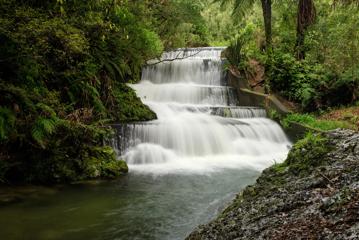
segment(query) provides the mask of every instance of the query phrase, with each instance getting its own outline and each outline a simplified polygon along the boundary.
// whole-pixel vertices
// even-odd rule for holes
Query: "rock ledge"
[[[217,219],[205,225],[200,226],[187,237],[188,240],[195,240],[264,239],[359,239],[359,133],[348,130],[336,130],[326,133],[322,137],[313,135],[308,139],[300,141],[294,145],[285,163],[275,165],[265,170],[253,186],[249,186],[242,192],[237,197]]]

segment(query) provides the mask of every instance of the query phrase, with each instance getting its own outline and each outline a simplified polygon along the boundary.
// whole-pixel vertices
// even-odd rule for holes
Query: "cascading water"
[[[264,110],[259,108],[245,107],[239,107],[238,102],[234,89],[227,86],[223,65],[223,61],[220,56],[223,48],[196,48],[194,49],[181,49],[163,54],[161,63],[156,64],[155,60],[143,69],[142,80],[137,84],[131,85],[143,102],[149,106],[157,115],[158,119],[150,122],[130,124],[117,126],[118,132],[117,139],[114,139],[114,144],[122,158],[126,160],[131,170],[135,171],[155,173],[204,173],[226,168],[253,168],[258,171],[270,165],[275,161],[279,162],[285,158],[290,144],[281,128],[274,122],[267,118]]]

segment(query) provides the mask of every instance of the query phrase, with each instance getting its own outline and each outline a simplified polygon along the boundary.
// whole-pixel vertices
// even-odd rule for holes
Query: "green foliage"
[[[306,57],[304,61],[296,61],[297,23],[298,2],[293,1],[281,2],[273,1],[273,32],[273,51],[263,53],[264,31],[262,16],[258,6],[254,5],[253,11],[245,8],[246,4],[252,4],[252,1],[234,1],[242,4],[239,12],[246,13],[237,27],[239,32],[250,27],[251,31],[250,37],[238,44],[232,44],[231,48],[241,45],[241,55],[232,54],[233,58],[237,58],[237,62],[231,60],[233,65],[239,66],[238,60],[239,56],[245,56],[249,59],[254,59],[266,66],[266,87],[283,96],[289,100],[299,104],[305,111],[313,111],[330,107],[356,103],[359,97],[359,30],[358,25],[359,13],[357,5],[350,2],[343,4],[333,4],[327,0],[315,1],[316,15],[316,21],[305,29],[305,39],[301,45]],[[242,58],[242,67],[246,65]]]
[[[252,9],[256,2],[256,0],[214,0],[214,2],[219,3],[222,8],[225,8],[231,5],[231,15],[242,20],[247,14],[251,13]]]
[[[225,51],[225,56],[230,64],[234,66],[240,70],[246,70],[248,63],[248,58],[256,57],[258,50],[257,46],[253,41],[252,36],[255,30],[255,26],[252,24],[248,24],[246,27],[239,31],[235,38],[231,42]]]
[[[267,113],[269,118],[276,121],[281,121],[279,120],[283,117],[281,115],[277,110],[273,109],[268,109],[270,110],[266,112],[269,112]]]
[[[323,65],[312,63],[308,61],[297,61],[292,54],[288,54],[279,52],[274,52],[266,62],[267,76],[271,90],[278,92],[292,101],[300,103],[303,109],[311,111],[319,108],[323,108],[332,106],[336,106],[340,104],[348,104],[354,102],[358,97],[359,82],[358,78],[350,78],[345,72],[339,76],[325,69]]]
[[[9,109],[4,107],[0,107],[0,141],[3,141],[7,139],[9,134],[12,132],[15,122],[16,119],[14,113]]]
[[[208,46],[208,29],[204,18],[202,15],[202,11],[204,11],[205,7],[201,0],[171,0],[169,1],[155,0],[153,1],[142,1],[145,3],[136,3],[133,5],[135,13],[141,15],[144,22],[151,22],[153,31],[157,33],[163,41],[164,49],[171,49],[181,47],[185,47]],[[143,9],[143,11],[139,11],[139,9]],[[147,19],[149,15],[151,18]]]
[[[302,107],[306,108],[310,108],[309,104],[313,104],[315,100],[315,90],[313,85],[323,80],[322,78],[324,77],[315,66],[308,64],[302,60],[302,62],[296,61],[292,54],[274,53],[267,61],[267,72],[268,80],[270,84],[271,90],[278,92],[282,95],[286,97],[290,100],[301,103]]]
[[[238,37],[233,41],[232,41],[225,51],[225,56],[226,58],[232,66],[234,66],[239,67],[241,63],[245,62],[246,61],[245,56],[242,50],[245,43],[244,44],[243,38]]]
[[[284,127],[285,126],[286,127],[290,125],[290,122],[294,122],[304,124],[308,126],[313,128],[318,129],[325,131],[332,130],[339,128],[353,129],[353,125],[343,121],[324,120],[320,120],[315,117],[315,116],[308,114],[300,114],[294,113],[296,114],[290,114],[288,115],[281,121]]]
[[[212,0],[202,0],[204,6],[202,11],[202,15],[205,20],[208,31],[208,39],[211,46],[228,46],[238,32],[240,28],[239,24],[235,22],[234,18],[230,14],[231,10],[231,6],[227,6],[223,7],[220,6],[221,4]]]
[[[48,118],[38,117],[35,121],[33,128],[31,133],[34,140],[43,148],[45,148],[45,144],[46,138],[47,137],[55,132],[56,128],[60,121],[56,118]]]
[[[313,61],[318,61],[326,67],[329,70],[340,76],[343,72],[354,70],[359,68],[359,12],[357,7],[347,5],[341,6],[339,5],[334,8],[324,1],[320,1],[318,4],[318,21],[309,31],[306,41],[306,45],[309,51],[308,52],[307,58]],[[358,79],[357,73],[354,72],[352,79],[355,75]]]

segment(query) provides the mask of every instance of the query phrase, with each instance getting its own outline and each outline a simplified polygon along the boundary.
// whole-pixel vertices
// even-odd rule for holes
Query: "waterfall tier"
[[[280,126],[266,117],[265,110],[259,108],[238,106],[236,92],[230,87],[226,86],[225,76],[221,54],[222,48],[196,48],[192,49],[181,49],[163,54],[160,62],[156,64],[156,60],[151,61],[149,66],[143,69],[142,80],[137,84],[130,85],[142,100],[146,104],[157,114],[158,119],[150,122],[141,123],[125,124],[114,126],[118,134],[113,140],[113,144],[118,151],[120,157],[125,159],[132,170],[136,171],[156,173],[186,172],[205,172],[217,170],[223,168],[252,168],[260,170],[275,162],[280,162],[285,158],[290,144]]]

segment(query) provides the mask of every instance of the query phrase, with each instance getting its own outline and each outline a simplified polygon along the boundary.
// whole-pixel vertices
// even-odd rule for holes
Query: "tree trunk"
[[[296,56],[297,60],[304,60],[305,58],[305,51],[304,47],[305,39],[305,32],[303,31],[298,31],[297,29],[296,49]]]
[[[267,51],[271,49],[272,45],[272,22],[271,24],[272,16],[272,6],[271,0],[261,0],[262,6],[263,15],[265,31],[266,42],[266,46],[265,47]]]
[[[315,7],[314,2],[313,0],[299,0],[298,3],[297,24],[297,36],[295,50],[296,54],[296,58],[299,60],[303,60],[305,57],[305,33],[309,26],[313,24],[314,24],[316,17],[316,11]]]

